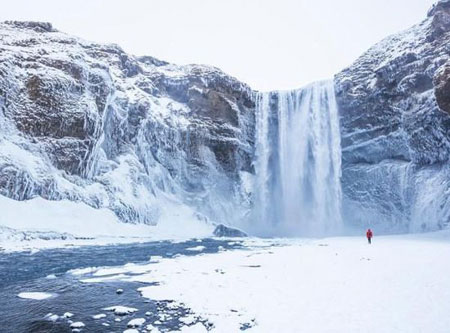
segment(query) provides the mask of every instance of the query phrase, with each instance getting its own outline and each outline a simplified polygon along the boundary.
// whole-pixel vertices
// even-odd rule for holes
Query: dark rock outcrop
[[[434,77],[433,84],[434,82],[434,90],[437,103],[440,109],[450,114],[450,65],[449,63],[439,68]]]
[[[229,227],[222,224],[221,224],[217,226],[213,232],[213,235],[217,237],[247,237],[246,233],[238,229]]]
[[[450,1],[446,0],[440,0],[429,10],[428,15],[431,19],[431,23],[432,29],[429,37],[433,38],[437,38],[448,31],[450,27]]]

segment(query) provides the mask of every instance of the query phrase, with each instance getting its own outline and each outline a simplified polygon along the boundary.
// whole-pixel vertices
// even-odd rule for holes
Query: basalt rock
[[[222,224],[219,224],[215,229],[213,233],[214,236],[219,237],[247,237],[246,233],[238,229],[226,226]]]

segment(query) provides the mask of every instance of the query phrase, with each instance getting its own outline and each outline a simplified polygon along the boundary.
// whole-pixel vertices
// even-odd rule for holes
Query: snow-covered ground
[[[51,201],[38,197],[32,200],[16,201],[0,195],[0,251],[34,250],[67,246],[112,244],[149,241],[167,239],[186,239],[196,237],[210,237],[214,228],[212,224],[197,218],[192,210],[186,206],[176,205],[166,208],[166,212],[159,224],[155,226],[140,224],[122,223],[111,210],[105,208],[101,209],[95,209],[82,202],[75,202],[67,200]]]
[[[194,316],[198,316],[214,325],[213,332],[237,332],[244,327],[251,332],[449,332],[450,318],[450,232],[445,231],[430,234],[375,237],[372,245],[368,245],[364,237],[345,237],[316,240],[247,240],[250,249],[230,251],[194,256],[182,256],[144,265],[126,265],[123,269],[111,268],[109,273],[116,276],[116,280],[150,282],[157,284],[139,289],[143,296],[155,300],[173,300],[192,309]],[[109,281],[108,268],[103,268],[94,280],[84,279],[85,283],[102,282],[102,275]],[[198,321],[195,326],[195,332],[207,331]]]

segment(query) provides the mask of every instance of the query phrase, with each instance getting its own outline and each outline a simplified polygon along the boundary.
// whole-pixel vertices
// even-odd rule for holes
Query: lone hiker
[[[370,228],[369,228],[366,233],[367,239],[368,239],[368,243],[371,244],[371,240],[373,236],[373,233]]]

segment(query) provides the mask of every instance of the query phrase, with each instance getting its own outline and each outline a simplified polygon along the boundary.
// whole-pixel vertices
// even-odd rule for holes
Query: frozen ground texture
[[[157,284],[139,289],[143,296],[155,300],[173,300],[190,308],[194,313],[191,317],[201,317],[214,325],[212,332],[236,332],[245,327],[251,332],[448,332],[450,304],[450,268],[445,264],[450,258],[450,235],[446,230],[441,232],[419,235],[376,237],[372,245],[368,245],[364,237],[331,238],[318,241],[304,240],[278,241],[278,245],[272,246],[275,241],[249,241],[250,250],[240,250],[162,260],[147,267],[133,266],[124,267],[115,278],[122,280],[148,282]],[[116,268],[112,268],[109,273],[117,274]],[[102,274],[107,273],[109,269],[102,269]]]

